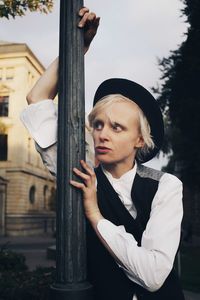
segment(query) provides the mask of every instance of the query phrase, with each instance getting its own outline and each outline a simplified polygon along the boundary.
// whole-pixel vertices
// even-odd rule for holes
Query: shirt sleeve
[[[32,137],[41,148],[46,148],[56,143],[57,141],[57,108],[51,99],[46,99],[33,104],[31,104],[24,109],[21,113],[20,118]]]
[[[35,145],[36,149],[39,153],[41,157],[43,163],[47,168],[52,175],[56,177],[57,167],[57,143],[54,144],[46,148],[41,148],[35,141]]]
[[[182,201],[182,182],[174,176],[166,173],[162,177],[159,183],[158,189],[152,203],[150,218],[145,229],[142,236],[141,247],[138,246],[136,241],[132,235],[126,232],[124,226],[117,226],[105,219],[99,221],[97,228],[98,232],[121,263],[118,267],[122,268],[129,279],[139,284],[150,291],[157,291],[162,285],[172,269],[176,253],[179,245],[181,228],[181,223],[183,214]]]

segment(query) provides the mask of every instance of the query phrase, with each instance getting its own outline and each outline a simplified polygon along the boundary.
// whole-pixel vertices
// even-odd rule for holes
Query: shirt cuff
[[[57,142],[57,109],[55,105],[52,100],[48,99],[35,103],[31,104],[22,111],[20,115],[20,118],[32,137],[41,148],[46,148],[52,145]]]

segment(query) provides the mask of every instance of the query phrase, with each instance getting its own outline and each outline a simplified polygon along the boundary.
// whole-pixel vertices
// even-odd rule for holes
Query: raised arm
[[[58,58],[56,58],[53,62],[46,70],[43,75],[42,75],[28,94],[26,99],[27,99],[28,104],[32,104],[40,101],[46,99],[54,99],[57,93],[58,72]]]
[[[45,99],[54,99],[57,93],[58,79],[58,58],[56,58],[36,83],[27,96],[27,100],[28,104],[32,104],[41,101]],[[99,24],[100,18],[95,16],[97,15],[92,12],[89,12],[89,8],[84,7],[79,10],[80,21],[78,24],[79,28],[84,30],[84,54],[88,51],[90,44],[96,34]]]

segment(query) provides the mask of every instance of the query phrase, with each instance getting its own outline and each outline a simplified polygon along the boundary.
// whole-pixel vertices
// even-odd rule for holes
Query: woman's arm
[[[57,93],[58,81],[58,69],[59,61],[57,57],[36,83],[27,96],[27,100],[28,104],[36,103],[45,99],[54,99]],[[96,17],[96,14],[89,12],[88,8],[83,7],[79,12],[79,15],[81,19],[77,27],[84,29],[84,54],[88,51],[90,44],[96,34],[99,24],[100,17]]]
[[[32,104],[40,101],[46,99],[54,99],[57,93],[58,73],[58,58],[56,58],[53,62],[39,79],[31,90],[28,94],[26,99],[27,99],[28,104]]]

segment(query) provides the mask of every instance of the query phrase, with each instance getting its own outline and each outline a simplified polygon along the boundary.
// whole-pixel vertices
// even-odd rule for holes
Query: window
[[[44,203],[44,209],[47,209],[48,207],[48,187],[46,184],[43,189]]]
[[[28,84],[31,85],[33,84],[34,80],[34,76],[29,70],[28,75]]]
[[[7,68],[6,71],[6,80],[12,80],[14,77],[14,68]]]
[[[49,198],[49,208],[51,211],[55,211],[56,209],[56,190],[53,186],[51,189],[51,194]]]
[[[7,135],[3,134],[0,134],[0,161],[6,161],[7,159],[7,151],[8,153],[7,149],[8,151],[7,146]]]
[[[35,196],[36,190],[35,186],[31,186],[31,187],[29,191],[29,200],[31,204],[34,204],[35,200]]]
[[[3,116],[8,116],[8,108],[9,100],[9,96],[0,96],[0,117]]]

